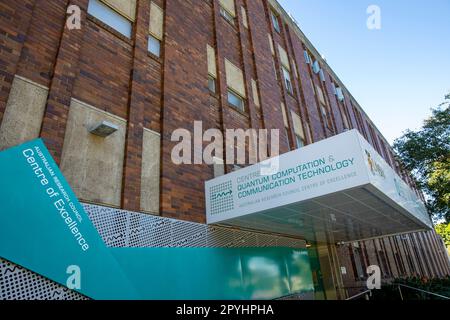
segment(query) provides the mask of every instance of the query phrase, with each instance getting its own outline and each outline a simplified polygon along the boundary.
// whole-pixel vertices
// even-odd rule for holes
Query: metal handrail
[[[402,287],[410,289],[424,293],[430,295],[441,298],[441,299],[450,300],[450,297],[445,296],[435,293],[421,289],[398,283],[393,283],[392,286],[397,286],[400,296],[401,300],[404,300],[403,294],[401,288]],[[347,301],[356,299],[360,297],[369,294],[371,297],[372,291],[371,289],[364,291],[346,299],[345,300]]]
[[[441,298],[445,299],[446,300],[450,300],[450,297],[445,296],[431,292],[421,289],[417,288],[402,284],[397,283],[394,285],[397,285],[399,289],[400,294],[403,301],[403,296],[400,287],[403,287],[411,289],[425,293],[431,295]]]
[[[351,300],[353,300],[361,296],[368,294],[368,293],[371,294],[371,290],[366,290],[366,291],[359,293],[353,296],[346,299],[345,299],[346,301]]]

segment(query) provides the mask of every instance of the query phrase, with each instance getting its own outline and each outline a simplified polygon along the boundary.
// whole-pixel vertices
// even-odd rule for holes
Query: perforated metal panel
[[[94,205],[85,204],[84,208],[106,244],[111,247],[258,247],[279,246],[304,248],[306,244],[303,240],[267,234],[257,233],[216,226],[212,226],[172,219]]]
[[[87,204],[83,204],[85,210],[101,236],[107,247],[274,247],[278,246],[304,248],[306,244],[303,240],[267,234],[262,234],[222,227],[213,226],[154,216],[128,211]],[[0,300],[79,300],[87,298],[76,292],[68,289],[48,279],[0,258]],[[290,297],[291,298],[299,299],[303,296]]]
[[[80,294],[64,287],[48,279],[28,270],[0,258],[0,300],[86,300],[87,298]]]

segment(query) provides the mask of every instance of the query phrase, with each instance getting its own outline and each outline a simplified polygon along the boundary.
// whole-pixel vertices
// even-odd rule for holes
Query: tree
[[[437,220],[442,219],[450,222],[450,92],[442,104],[437,107],[432,109],[432,115],[429,119],[425,120],[423,126],[420,130],[416,131],[407,130],[403,135],[395,141],[393,146],[405,169],[411,172],[418,185],[426,195],[427,201],[427,206],[431,216]]]
[[[442,237],[446,246],[450,246],[450,223],[446,224],[439,224],[435,226],[435,229],[438,234]]]

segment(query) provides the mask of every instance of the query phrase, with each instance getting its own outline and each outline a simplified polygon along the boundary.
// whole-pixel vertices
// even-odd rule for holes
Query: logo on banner
[[[385,173],[381,165],[380,165],[373,159],[371,154],[369,151],[365,150],[369,167],[371,172],[374,176],[378,176],[384,179],[386,178]]]
[[[214,186],[210,189],[210,198],[211,214],[213,215],[218,214],[229,211],[234,209],[233,193],[232,186],[232,181],[228,181]]]

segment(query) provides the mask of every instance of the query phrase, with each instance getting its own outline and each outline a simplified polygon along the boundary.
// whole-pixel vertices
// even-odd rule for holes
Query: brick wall
[[[445,249],[440,242],[441,240],[437,234],[433,231],[427,232],[415,233],[356,242],[337,246],[337,250],[339,258],[340,267],[344,267],[346,274],[342,274],[343,285],[349,297],[366,288],[367,275],[361,278],[355,272],[358,264],[363,268],[364,272],[368,265],[375,265],[380,266],[382,273],[382,282],[386,283],[394,279],[402,277],[438,278],[450,276],[450,264],[446,255]],[[362,248],[363,255],[360,259],[352,253],[351,248],[356,246]],[[387,270],[381,261],[383,254],[387,263]]]

